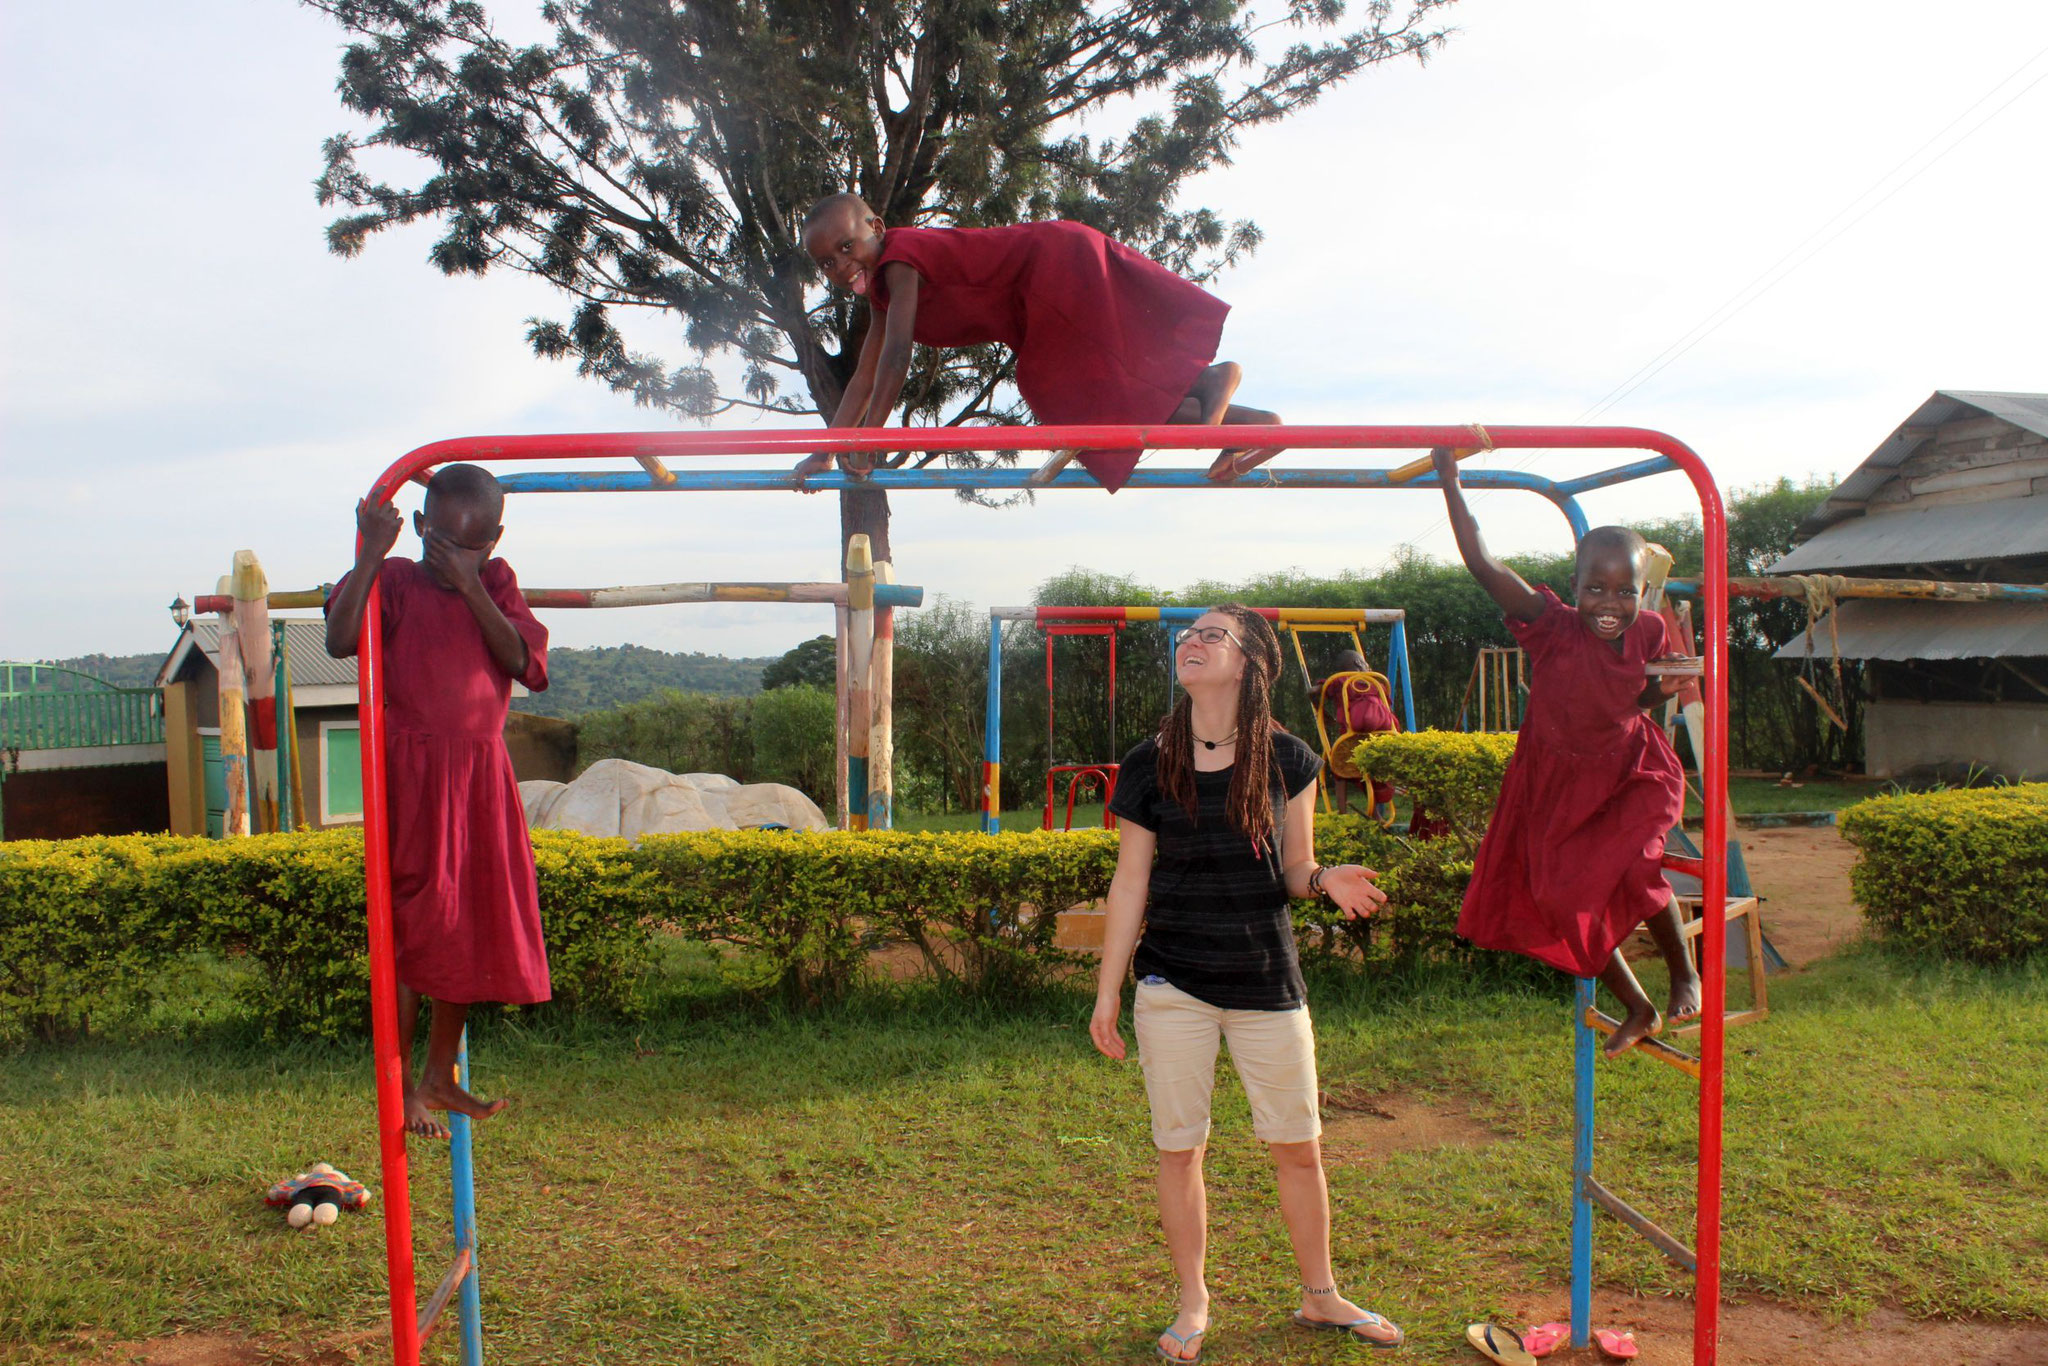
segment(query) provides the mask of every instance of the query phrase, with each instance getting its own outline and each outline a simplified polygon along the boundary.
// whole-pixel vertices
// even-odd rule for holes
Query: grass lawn
[[[1002,1008],[880,990],[826,1011],[791,1017],[733,999],[692,951],[675,951],[658,1016],[639,1029],[487,1019],[475,1033],[478,1088],[515,1101],[478,1139],[487,1344],[493,1363],[1074,1363],[1148,1360],[1173,1292],[1151,1205],[1151,1154],[1138,1071],[1099,1059],[1085,1037],[1086,996],[1065,992]],[[353,1045],[264,1046],[222,1020],[203,981],[170,1009],[178,1034],[27,1048],[0,1059],[0,1360],[45,1361],[85,1355],[79,1341],[144,1338],[184,1328],[357,1345],[368,1361],[383,1312],[381,1224],[374,1211],[301,1235],[259,1204],[264,1185],[322,1158],[376,1184],[367,1048]],[[2048,1134],[2040,1122],[2041,1059],[2048,1050],[2048,971],[1915,969],[1861,950],[1773,982],[1773,1018],[1730,1036],[1726,1268],[1729,1285],[1847,1317],[1890,1303],[1913,1315],[2048,1320]],[[1325,1088],[1440,1107],[1483,1124],[1493,1140],[1373,1156],[1332,1139],[1331,1176],[1340,1270],[1355,1297],[1408,1326],[1411,1363],[1469,1362],[1461,1326],[1567,1274],[1570,1043],[1563,992],[1442,976],[1313,984]],[[1276,1364],[1337,1360],[1338,1345],[1285,1328],[1292,1266],[1240,1091],[1224,1077],[1210,1162],[1215,1356]],[[1679,1074],[1641,1060],[1602,1065],[1598,1171],[1636,1205],[1688,1230],[1695,1093]],[[1610,1289],[1683,1295],[1690,1281],[1613,1223],[1601,1223],[1595,1274]],[[447,1256],[446,1157],[414,1146],[421,1276],[429,1285]],[[452,1335],[440,1335],[428,1359],[454,1361]]]

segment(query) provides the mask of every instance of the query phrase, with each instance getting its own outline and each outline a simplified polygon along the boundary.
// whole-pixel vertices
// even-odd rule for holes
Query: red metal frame
[[[1121,620],[1098,619],[1098,621],[1079,624],[1048,622],[1037,623],[1045,638],[1047,707],[1048,765],[1042,829],[1053,830],[1053,813],[1055,805],[1055,776],[1060,773],[1086,774],[1101,771],[1103,764],[1054,765],[1055,641],[1064,636],[1099,636],[1108,639],[1108,707],[1114,744],[1114,721],[1116,713],[1117,647],[1118,636],[1125,623]],[[1116,763],[1110,763],[1104,789],[1105,808],[1113,793]],[[1069,782],[1066,827],[1070,830],[1076,784],[1081,778]],[[1115,828],[1116,818],[1105,810],[1104,828]]]
[[[1412,450],[1470,446],[1472,429],[1466,425],[1222,427],[1090,425],[1044,427],[711,431],[504,436],[445,440],[422,446],[393,462],[368,491],[372,504],[388,503],[399,487],[443,463],[455,461],[628,460],[649,455],[662,460],[839,452],[1113,449],[1197,450],[1282,446],[1298,454],[1324,450]],[[359,666],[364,779],[366,865],[373,1024],[395,1363],[418,1366],[409,1195],[397,1044],[384,743],[380,591],[373,586],[367,605]],[[1727,528],[1721,498],[1705,463],[1688,446],[1663,433],[1643,428],[1487,425],[1495,449],[1651,451],[1666,458],[1691,481],[1700,502],[1704,540],[1704,613],[1706,753],[1703,757],[1703,903],[1714,907],[1725,903],[1727,816]],[[1714,1366],[1719,1328],[1726,927],[1723,917],[1709,914],[1705,921],[1696,1251],[1694,1366]]]

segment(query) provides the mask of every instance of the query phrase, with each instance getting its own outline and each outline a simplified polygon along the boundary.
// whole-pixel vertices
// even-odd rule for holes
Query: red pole
[[[399,1057],[397,1011],[381,662],[381,585],[373,584],[367,599],[358,651],[360,740],[364,806],[364,837],[375,1083],[394,1366],[418,1366],[420,1350],[417,1320],[408,1169],[402,1098],[404,1060]]]

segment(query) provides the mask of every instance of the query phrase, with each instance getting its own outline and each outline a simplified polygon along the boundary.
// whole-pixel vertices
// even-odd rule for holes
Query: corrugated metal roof
[[[2048,497],[2033,495],[2005,500],[1868,514],[1837,524],[1795,548],[1766,571],[1777,574],[2011,558],[2048,553]]]
[[[283,618],[291,684],[294,688],[329,685],[356,686],[357,677],[355,658],[335,659],[326,652],[324,619]],[[166,660],[158,678],[159,684],[175,677],[195,644],[217,669],[221,624],[216,618],[193,619]]]
[[[2048,656],[2048,605],[2025,603],[1956,603],[1952,602],[1853,600],[1838,605],[1832,635],[1827,617],[1816,622],[1811,633],[1813,658],[1828,659],[1838,646],[1842,659],[1916,660]],[[1809,652],[1804,633],[1774,653],[1777,659],[1804,660]]]
[[[1971,409],[2048,437],[2048,394],[1977,391],[1937,391],[1889,435],[1829,496],[1825,503],[1796,530],[1795,540],[1817,536],[1832,525],[1859,514],[1872,496],[1926,439],[1925,430],[1968,416]]]

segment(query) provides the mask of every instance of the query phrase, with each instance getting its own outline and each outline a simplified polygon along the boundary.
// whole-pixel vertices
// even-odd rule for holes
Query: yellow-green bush
[[[1860,851],[1851,875],[1854,892],[1867,920],[1885,939],[1908,948],[1980,963],[2006,961],[2038,953],[2048,942],[2048,782],[2005,787],[1877,797],[1846,808],[1837,817],[1841,831]]]
[[[1412,733],[1380,733],[1363,738],[1356,749],[1357,762],[1374,777],[1395,784],[1453,826],[1468,842],[1476,840],[1490,817],[1516,738],[1513,734],[1426,730]]]
[[[917,946],[934,975],[982,989],[1029,985],[1067,960],[1054,946],[1057,910],[1103,895],[1115,867],[1117,841],[1109,832],[979,834],[887,832],[802,834],[775,830],[648,836],[637,853],[674,926],[687,935],[737,948],[725,971],[742,984],[812,1000],[848,986],[873,945],[894,940]]]
[[[1389,894],[1388,904],[1366,920],[1350,920],[1330,902],[1295,902],[1294,915],[1297,930],[1316,930],[1317,935],[1301,939],[1304,956],[1331,955],[1346,945],[1370,962],[1406,963],[1471,953],[1471,947],[1456,938],[1455,928],[1472,865],[1470,852],[1457,840],[1404,840],[1360,815],[1319,816],[1316,831],[1316,858],[1322,864],[1358,863],[1379,872],[1378,885]]]
[[[201,950],[250,961],[257,970],[243,978],[238,992],[268,1032],[335,1036],[362,1031],[368,1020],[367,932],[361,836],[356,830],[216,839],[141,836],[0,844],[0,1037],[31,1031],[47,1036],[83,1028],[114,999],[148,994],[152,974],[170,959]],[[537,831],[534,839],[543,919],[557,998],[617,1009],[631,1009],[633,981],[646,956],[646,884],[623,842]]]

